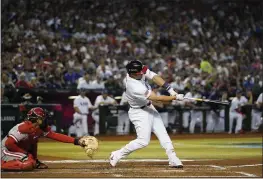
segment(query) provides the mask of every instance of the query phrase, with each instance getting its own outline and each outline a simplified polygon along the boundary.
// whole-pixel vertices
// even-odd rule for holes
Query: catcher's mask
[[[46,126],[46,121],[48,121],[44,119],[46,119],[46,111],[43,109],[39,107],[34,107],[36,108],[32,108],[27,114],[27,120],[31,121],[32,123],[36,123],[36,122],[40,123],[41,121],[40,127]]]

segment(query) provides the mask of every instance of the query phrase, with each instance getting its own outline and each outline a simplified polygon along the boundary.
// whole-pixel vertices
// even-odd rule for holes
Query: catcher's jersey
[[[34,132],[30,133],[23,133],[19,130],[19,126],[23,125],[25,126],[32,122],[26,121],[21,123],[20,123],[13,127],[4,138],[1,145],[2,150],[6,148],[5,143],[8,137],[12,137],[17,143],[19,147],[23,148],[24,150],[28,151],[32,144],[37,143],[40,136],[46,136],[51,130],[51,128],[49,126],[45,131],[45,132],[43,131],[39,128],[35,129]],[[31,125],[28,125],[28,127],[31,127]]]
[[[147,82],[145,78],[145,75],[142,76],[142,79],[138,80],[131,78],[127,73],[126,80],[126,98],[129,104],[132,108],[139,108],[146,105],[150,102],[148,99],[149,95],[150,97],[151,91],[152,91],[150,86]]]
[[[85,97],[84,98],[80,95],[78,95],[74,100],[74,107],[78,107],[78,109],[82,112],[80,113],[87,114],[89,113],[89,108],[93,106],[90,101],[89,98]]]

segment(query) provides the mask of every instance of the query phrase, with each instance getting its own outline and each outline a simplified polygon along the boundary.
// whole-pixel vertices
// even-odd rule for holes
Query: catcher
[[[78,138],[73,138],[66,135],[61,134],[53,132],[47,124],[47,114],[45,110],[39,107],[32,108],[27,114],[27,117],[24,122],[18,124],[11,129],[8,134],[2,141],[1,152],[2,152],[1,159],[1,170],[6,171],[29,171],[35,169],[46,169],[49,167],[37,159],[37,150],[38,138],[42,136],[58,141],[66,143],[70,143],[81,146],[85,151],[89,157],[92,157],[94,153],[98,147],[98,140],[94,137],[85,136]]]

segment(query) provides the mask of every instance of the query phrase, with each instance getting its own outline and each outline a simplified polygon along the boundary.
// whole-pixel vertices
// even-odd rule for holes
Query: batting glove
[[[176,100],[182,101],[183,99],[184,101],[184,94],[177,94],[176,96]]]

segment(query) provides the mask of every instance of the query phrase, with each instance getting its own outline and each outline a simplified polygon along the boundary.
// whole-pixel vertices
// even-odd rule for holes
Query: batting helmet
[[[44,120],[46,116],[46,114],[45,110],[39,107],[34,107],[36,108],[32,108],[27,114],[27,120],[29,120],[33,122],[34,122],[38,119]]]
[[[126,65],[126,69],[129,75],[131,73],[140,74],[144,74],[146,72],[147,68],[147,67],[143,65],[141,61],[137,60],[133,60],[131,61]]]

